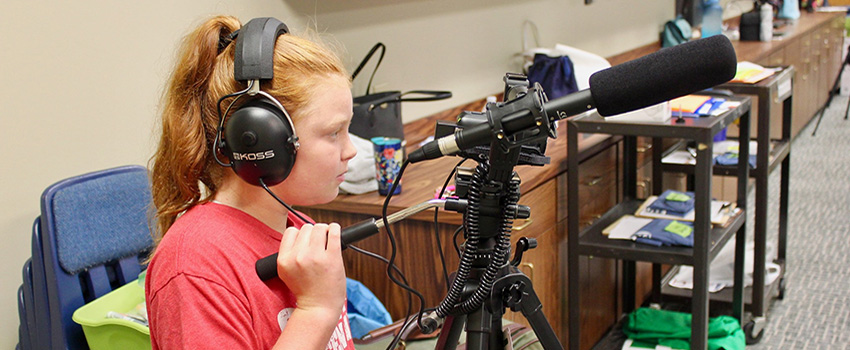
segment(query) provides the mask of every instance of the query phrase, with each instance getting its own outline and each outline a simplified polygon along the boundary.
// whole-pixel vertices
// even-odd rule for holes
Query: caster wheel
[[[745,336],[745,341],[747,345],[751,345],[756,344],[760,341],[764,333],[764,329],[761,329],[757,335],[753,334],[755,326],[755,321],[750,321],[744,325],[743,329]]]
[[[786,287],[784,278],[780,278],[778,282],[779,283],[778,288],[778,292],[777,299],[782,300],[784,299],[785,295],[785,287]]]

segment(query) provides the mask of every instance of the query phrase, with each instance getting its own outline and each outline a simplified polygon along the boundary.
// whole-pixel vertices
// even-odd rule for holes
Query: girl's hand
[[[346,298],[346,285],[345,274],[341,252],[340,227],[337,223],[329,224],[303,225],[300,230],[292,227],[285,230],[282,237],[277,263],[278,274],[281,279],[294,294],[297,301],[297,309],[314,312],[329,312],[335,322],[341,313]]]

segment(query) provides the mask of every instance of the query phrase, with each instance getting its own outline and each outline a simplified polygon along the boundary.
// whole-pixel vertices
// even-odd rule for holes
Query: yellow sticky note
[[[669,232],[674,233],[683,237],[687,237],[691,235],[693,228],[685,224],[681,223],[677,221],[673,221],[665,227],[665,231]]]
[[[684,202],[690,200],[691,198],[687,195],[683,193],[676,192],[672,192],[664,199],[671,201]]]
[[[681,111],[687,113],[694,113],[701,106],[707,101],[711,99],[711,96],[697,95],[685,95],[670,101],[670,105],[674,111]]]

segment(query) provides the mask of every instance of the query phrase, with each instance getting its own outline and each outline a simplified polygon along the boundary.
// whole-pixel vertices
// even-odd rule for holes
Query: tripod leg
[[[848,102],[845,108],[845,115],[844,119],[847,120],[848,120],[848,114],[850,114],[850,100],[848,100]]]
[[[818,129],[822,119],[823,115],[825,111],[826,107],[824,107],[820,112],[818,118],[815,128],[813,130],[812,136],[816,136],[817,129]]]
[[[841,81],[841,77],[847,65],[850,64],[850,52],[848,52],[842,65],[838,75],[832,88],[829,92],[829,96],[827,102],[821,110],[818,119],[817,123],[813,131],[812,136],[815,136],[818,128],[827,108],[828,108],[834,96],[839,93],[835,91],[840,88],[839,87]],[[847,110],[845,110],[845,119],[847,119]],[[850,104],[849,103],[847,108],[850,108]]]
[[[447,316],[444,323],[435,349],[439,349],[452,350],[456,349],[461,334],[466,321],[466,315],[459,316]]]
[[[499,339],[501,339],[501,328],[497,329],[492,329],[494,315],[487,311],[483,305],[468,315],[467,319],[466,338],[467,336],[466,348],[472,350],[503,349],[503,345]],[[494,339],[498,341],[493,342]]]
[[[491,310],[504,310],[503,301],[507,301],[508,306],[515,311],[518,309],[529,322],[534,332],[546,350],[557,349],[563,349],[562,345],[557,337],[555,332],[547,320],[542,310],[542,305],[533,288],[531,280],[526,276],[520,272],[516,271],[496,281],[493,287],[490,301]]]
[[[840,78],[846,65],[843,65],[841,71],[836,79],[836,81],[832,88],[829,92],[829,96],[827,101],[820,111],[816,125],[813,131],[812,136],[816,136],[816,133],[822,120],[823,116],[831,103],[833,98],[836,93],[835,91],[838,86],[840,82]]]
[[[533,289],[529,285],[529,293],[525,296],[521,302],[522,306],[521,310],[523,314],[529,322],[536,335],[545,349],[563,349],[563,346],[558,339],[553,329],[547,320],[542,310],[542,305]]]

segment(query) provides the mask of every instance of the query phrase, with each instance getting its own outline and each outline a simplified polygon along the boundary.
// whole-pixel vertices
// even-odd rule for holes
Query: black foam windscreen
[[[598,112],[601,116],[610,116],[646,107],[709,88],[729,81],[736,75],[737,59],[732,43],[722,34],[666,48],[637,59],[594,73],[589,80],[590,90]]]

